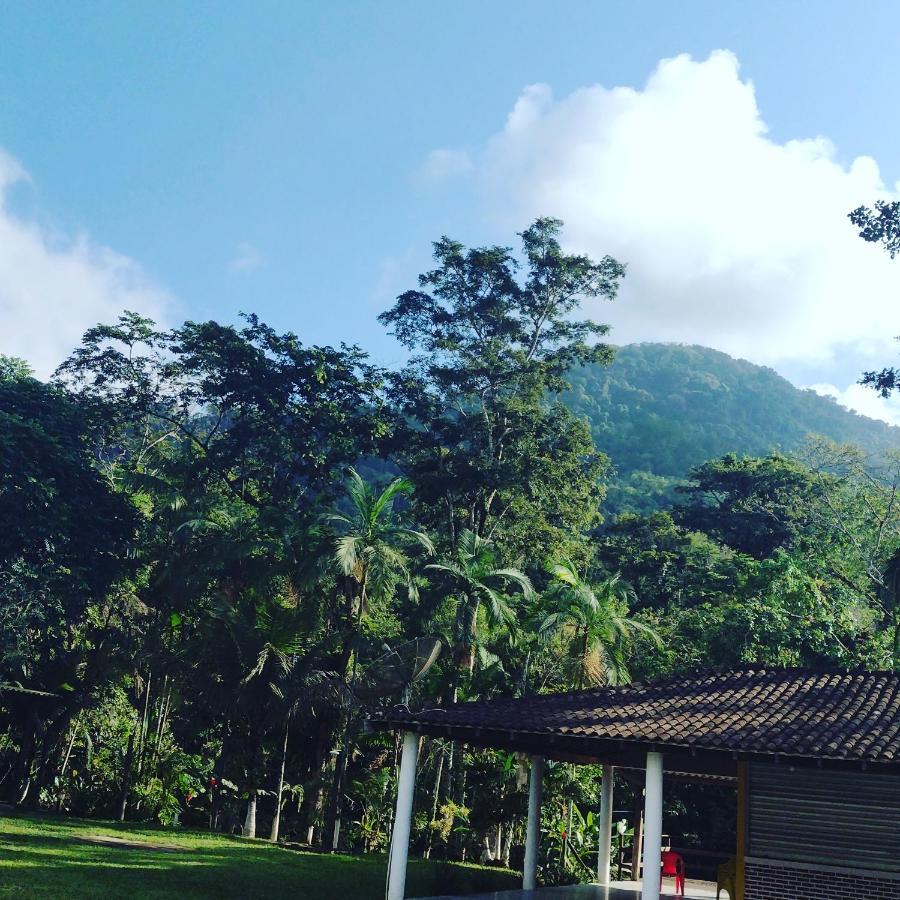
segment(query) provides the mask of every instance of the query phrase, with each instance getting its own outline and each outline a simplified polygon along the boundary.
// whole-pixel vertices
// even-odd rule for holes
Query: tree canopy
[[[584,316],[583,303],[614,299],[626,269],[610,256],[596,260],[564,250],[561,222],[540,218],[519,235],[520,245],[470,248],[446,237],[434,244],[434,265],[380,317],[411,354],[405,367],[384,372],[358,347],[309,345],[248,315],[238,323],[188,322],[166,329],[133,312],[92,328],[48,384],[34,379],[21,359],[0,358],[0,752],[7,800],[84,815],[150,819],[362,852],[385,849],[399,747],[391,735],[365,733],[363,719],[379,707],[572,689],[704,667],[755,663],[834,667],[900,667],[900,465],[889,449],[894,432],[849,418],[830,401],[793,390],[770,372],[698,348],[626,347],[615,365],[606,326]],[[514,756],[430,738],[423,740],[415,841],[424,854],[511,861],[523,839],[525,802]],[[578,871],[564,833],[589,841],[600,779],[559,766],[547,775],[554,844],[543,863],[547,879],[572,880]],[[837,440],[808,439],[816,429]]]

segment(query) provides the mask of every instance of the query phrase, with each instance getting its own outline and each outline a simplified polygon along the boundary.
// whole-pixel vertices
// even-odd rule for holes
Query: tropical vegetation
[[[860,425],[851,436],[881,435],[877,448],[791,433],[781,445],[755,426],[773,402],[764,378],[744,419],[704,444],[690,428],[666,443],[661,409],[709,409],[709,378],[691,379],[700,350],[682,356],[684,381],[667,396],[638,387],[652,349],[626,351],[635,361],[612,376],[600,375],[616,356],[604,326],[578,316],[583,302],[613,301],[626,271],[622,262],[564,253],[556,220],[540,218],[520,235],[520,247],[468,248],[446,237],[434,244],[435,264],[379,318],[410,354],[403,368],[385,372],[358,347],[311,346],[248,315],[239,325],[192,321],[167,329],[133,312],[91,329],[48,384],[36,380],[21,360],[3,359],[0,374],[0,791],[15,809],[192,829],[333,851],[378,854],[388,846],[399,747],[395,735],[366,731],[367,715],[380,707],[585,688],[712,666],[900,667],[900,459],[891,452],[892,431]],[[422,743],[412,847],[421,856],[516,866],[521,860],[526,802],[522,761],[511,755],[427,737]],[[600,778],[592,768],[557,765],[547,774],[545,881],[578,880],[595,831]],[[715,822],[705,794],[689,791],[668,798],[685,840],[709,843]],[[809,429],[846,420],[823,398]],[[251,858],[228,841],[217,845],[231,866]],[[739,366],[715,390],[737,393]],[[282,855],[273,866],[305,865],[303,856]],[[254,843],[253,860],[277,860]]]

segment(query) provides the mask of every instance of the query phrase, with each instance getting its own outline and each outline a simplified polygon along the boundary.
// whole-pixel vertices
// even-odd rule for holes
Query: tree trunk
[[[26,715],[22,725],[20,748],[7,789],[7,800],[14,805],[21,805],[26,799],[30,786],[30,774],[36,748],[37,738],[37,731],[40,723],[36,712],[32,708]]]
[[[327,849],[333,852],[337,851],[340,837],[343,794],[344,783],[348,762],[349,749],[348,744],[350,736],[348,730],[344,743],[336,759],[334,775],[328,806],[323,844]]]
[[[139,726],[140,719],[137,713],[134,725],[129,736],[123,768],[122,790],[120,800],[118,819],[120,822],[124,822],[127,808],[127,803],[131,785],[131,779],[134,756],[136,732]]]
[[[29,803],[34,809],[38,807],[42,790],[50,785],[53,780],[54,761],[58,755],[59,746],[63,739],[64,732],[68,727],[70,720],[70,713],[65,712],[58,718],[44,727],[40,747],[35,762],[35,770],[34,789]]]
[[[638,791],[635,796],[633,810],[633,819],[634,823],[633,830],[634,837],[632,851],[632,880],[640,880],[641,876],[641,863],[643,839],[643,804],[641,795]]]
[[[230,735],[230,728],[227,724],[223,726],[219,753],[213,768],[213,777],[216,785],[210,787],[210,808],[209,827],[212,832],[218,830],[222,804],[222,784],[226,755],[226,750]]]
[[[440,793],[443,773],[445,753],[445,748],[441,745],[438,749],[438,759],[436,767],[436,773],[434,785],[432,805],[432,810],[430,822],[434,822],[436,820],[439,807]],[[429,827],[425,850],[422,857],[429,860],[433,842],[434,829]]]
[[[464,762],[462,750],[462,746],[460,746],[458,756],[458,771],[454,786],[454,792],[453,801],[455,806],[459,808],[465,806],[466,778],[466,771],[464,767]],[[466,848],[465,838],[462,832],[451,833],[451,845],[456,856],[464,861]]]
[[[347,620],[351,628],[351,637],[342,660],[344,684],[348,687],[348,695],[341,700],[341,712],[336,731],[340,745],[333,748],[336,752],[333,776],[326,809],[324,832],[322,838],[323,847],[333,852],[337,850],[340,834],[344,779],[348,763],[349,748],[352,737],[353,713],[351,696],[357,675],[358,651],[357,645],[360,631],[365,600],[365,580],[363,579],[361,591],[358,600],[354,591],[348,594]]]
[[[475,661],[475,639],[477,627],[477,618],[480,607],[480,601],[467,598],[468,602],[462,616],[462,631],[459,645],[457,649],[457,665],[471,678],[474,671]]]
[[[242,831],[242,835],[246,838],[256,838],[257,789],[252,789],[249,793],[246,815]]]
[[[137,772],[139,778],[142,771],[146,751],[149,721],[149,705],[151,693],[152,679],[152,670],[149,670],[144,692],[144,704],[140,730],[138,747],[136,752],[137,758]]]
[[[289,718],[285,724],[285,729],[280,770],[276,793],[275,809],[271,829],[270,839],[272,843],[277,843],[279,835],[280,821],[282,802],[282,795],[284,787],[284,779],[288,746],[289,728]]]
[[[60,778],[64,777],[69,763],[77,735],[78,729],[81,719],[81,713],[80,711],[71,728],[71,734],[67,745],[67,749],[60,768]]]
[[[894,614],[894,624],[892,664],[895,671],[900,671],[900,610],[895,605]]]
[[[298,827],[302,835],[305,829],[307,844],[313,845],[318,817],[321,810],[322,796],[322,788],[328,773],[326,762],[331,741],[332,729],[324,722],[320,721],[315,731],[315,740],[313,757],[303,778],[303,792],[300,807]]]
[[[60,791],[57,804],[57,811],[62,811],[63,807],[63,799],[62,784],[73,750],[81,718],[81,711],[74,722],[71,726],[71,734],[68,741],[66,751],[60,767],[60,771],[59,775],[60,781]]]
[[[307,814],[308,823],[307,830],[307,844],[313,845],[315,840],[316,820],[318,813],[321,811],[324,792],[321,783],[316,791],[310,793],[309,801],[304,803],[308,811]]]
[[[511,864],[511,852],[513,841],[515,828],[513,823],[510,823],[505,832],[503,844],[502,859],[502,863],[505,868],[509,869]]]
[[[458,776],[457,772],[461,761],[461,748],[454,739],[449,744],[447,751],[447,758],[444,796],[448,801],[455,798],[455,784]],[[453,679],[451,683],[448,699],[450,703],[458,703],[459,687],[463,670],[459,666],[453,669]]]
[[[154,774],[160,757],[161,744],[168,721],[169,714],[171,709],[171,701],[173,685],[166,676],[164,680],[163,695],[163,701],[158,711],[158,719],[156,731],[156,740],[152,755],[152,762]]]

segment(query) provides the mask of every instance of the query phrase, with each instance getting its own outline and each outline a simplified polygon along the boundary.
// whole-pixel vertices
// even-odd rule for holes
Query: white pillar
[[[642,890],[641,896],[642,900],[660,900],[660,880],[662,841],[663,783],[663,762],[661,753],[651,751],[647,753],[645,790],[644,843]]]
[[[601,801],[599,821],[599,836],[597,878],[599,884],[605,886],[610,884],[610,856],[612,833],[614,767],[607,765],[603,769],[601,789]]]
[[[523,890],[533,890],[536,886],[536,877],[538,853],[540,838],[540,815],[542,796],[542,782],[544,767],[544,758],[540,756],[532,756],[529,790],[529,799],[523,877]]]
[[[418,744],[418,735],[412,732],[404,732],[394,824],[392,833],[388,865],[387,900],[404,900],[406,873],[413,805]]]

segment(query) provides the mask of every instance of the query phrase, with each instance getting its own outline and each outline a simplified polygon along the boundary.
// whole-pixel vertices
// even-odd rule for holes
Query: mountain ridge
[[[701,345],[646,343],[618,346],[611,366],[583,366],[570,373],[571,388],[562,398],[574,413],[588,420],[597,447],[609,456],[616,470],[607,501],[608,512],[646,512],[665,503],[692,467],[724,454],[763,455],[776,451],[789,453],[798,450],[810,435],[822,435],[839,443],[853,443],[876,455],[900,446],[900,428],[846,409],[834,399],[796,386],[773,370]]]

